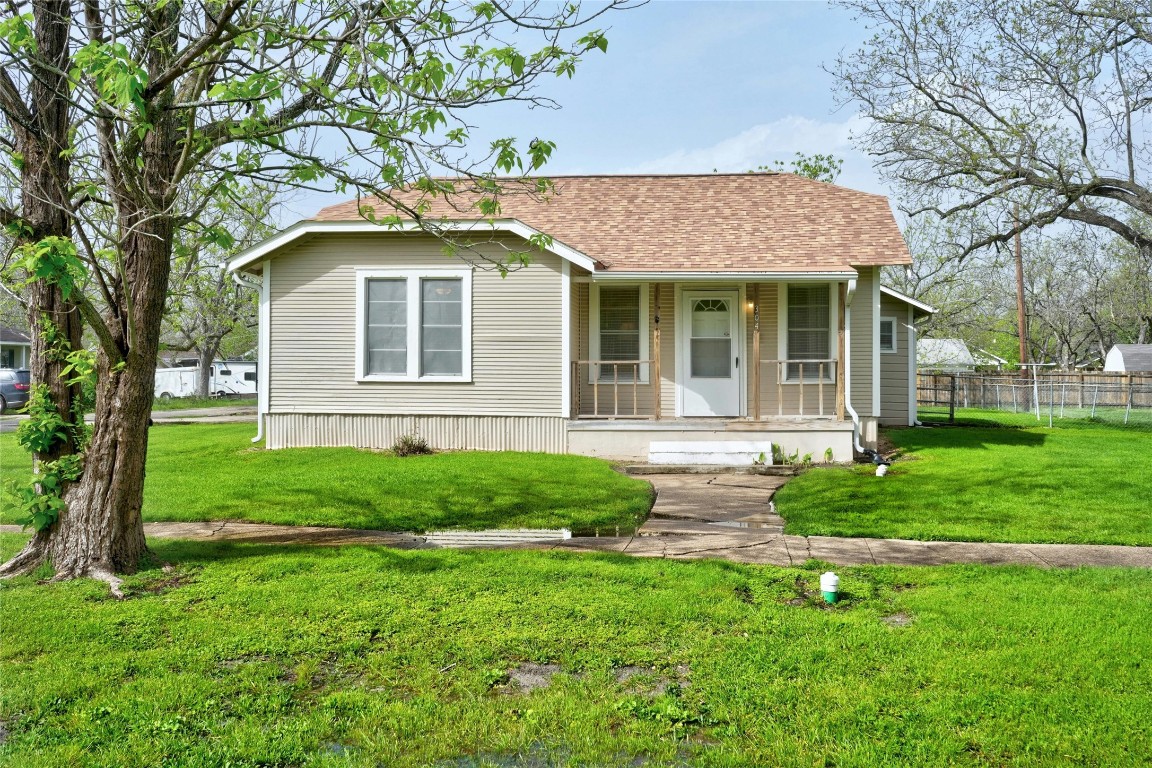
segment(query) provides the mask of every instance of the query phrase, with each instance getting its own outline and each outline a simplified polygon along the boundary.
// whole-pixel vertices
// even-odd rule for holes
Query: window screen
[[[641,329],[640,306],[640,286],[601,286],[599,290],[600,340],[600,360],[605,361],[636,361],[640,359],[640,337]],[[636,365],[619,365],[601,364],[600,369],[600,379],[607,380],[632,381],[636,372]]]
[[[367,352],[367,373],[404,375],[407,371],[407,312],[406,279],[369,279],[367,283],[367,332],[366,336]]]
[[[828,360],[831,356],[830,290],[827,285],[790,284],[788,288],[787,327],[787,356],[789,360]],[[818,363],[804,365],[804,379],[814,379],[818,377]],[[800,363],[789,363],[787,375],[789,379],[797,379],[800,375]],[[825,377],[831,376],[831,366],[825,365]]]
[[[462,279],[422,279],[421,312],[421,376],[445,375],[456,376],[462,375],[463,357],[462,334]]]

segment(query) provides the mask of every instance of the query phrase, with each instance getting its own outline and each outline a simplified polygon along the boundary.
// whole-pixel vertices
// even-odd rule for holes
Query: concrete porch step
[[[788,477],[795,476],[799,471],[796,467],[779,465],[720,465],[698,464],[632,464],[624,466],[624,473],[632,475],[659,475],[702,474],[719,475],[723,474],[736,475],[759,475]]]
[[[651,464],[669,464],[673,465],[694,464],[712,465],[755,466],[759,458],[765,459],[765,463],[770,463],[773,452],[772,442],[765,440],[674,440],[670,441],[650,441],[647,461]]]

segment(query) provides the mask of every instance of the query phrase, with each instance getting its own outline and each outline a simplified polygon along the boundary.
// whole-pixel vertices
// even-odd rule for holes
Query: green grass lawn
[[[859,536],[903,539],[1152,545],[1152,429],[1066,420],[1053,427],[1003,427],[1000,421],[1013,416],[989,412],[963,411],[958,414],[965,426],[900,429],[885,433],[907,460],[896,461],[886,478],[876,478],[872,466],[812,470],[791,482],[776,495],[777,508],[787,521],[786,532],[801,535]]]
[[[179,564],[172,573],[151,569],[127,579],[128,600],[110,600],[106,585],[89,581],[39,586],[29,577],[0,585],[4,615],[0,720],[8,735],[0,759],[9,768],[186,766],[368,766],[787,765],[1146,765],[1152,746],[1148,661],[1152,654],[1152,572],[1112,569],[1045,571],[1024,567],[840,568],[846,602],[831,610],[814,601],[821,565],[795,569],[518,551],[400,551],[364,548],[320,549],[155,541],[156,556]],[[506,675],[526,663],[559,665],[549,687],[525,694]],[[10,554],[20,538],[7,535],[4,549]]]
[[[256,406],[256,399],[252,397],[238,397],[202,398],[194,397],[171,398],[167,399],[157,398],[153,401],[152,412],[178,410],[216,408],[244,405]]]
[[[252,424],[198,424],[194,425],[157,425],[151,429],[143,514],[146,521],[245,520],[275,524],[318,525],[398,531],[422,531],[443,528],[630,528],[647,513],[651,503],[650,485],[615,472],[607,462],[584,457],[502,452],[463,452],[399,458],[383,453],[344,448],[316,448],[269,451],[251,446]],[[0,435],[0,478],[23,480],[30,471],[30,459],[16,446],[13,434]],[[18,515],[8,507],[0,515],[0,520],[10,522]]]

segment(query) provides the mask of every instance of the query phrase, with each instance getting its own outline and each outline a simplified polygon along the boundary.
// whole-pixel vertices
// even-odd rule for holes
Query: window
[[[897,325],[895,317],[881,317],[879,327],[879,346],[881,352],[889,353],[893,353],[897,351]]]
[[[363,381],[469,381],[471,376],[471,270],[359,270],[358,277],[357,378]]]
[[[593,367],[589,377],[595,378],[598,367],[600,381],[632,382],[638,371],[641,383],[648,381],[648,366],[633,362],[647,359],[649,344],[647,329],[648,309],[648,285],[593,285],[590,297],[591,328],[590,333],[590,358],[604,363]],[[615,366],[609,363],[615,361],[632,361]]]
[[[243,373],[243,380],[247,382],[253,382],[257,381],[257,376],[256,372],[252,371],[248,371]]]
[[[832,314],[831,287],[826,284],[787,284],[786,289],[786,306],[783,326],[785,330],[783,347],[786,359],[797,361],[809,360],[826,361],[832,359]],[[804,380],[816,380],[820,377],[818,363],[803,366]],[[786,380],[799,381],[801,364],[793,362],[787,365]],[[824,368],[824,380],[832,380],[834,367],[827,363]]]
[[[220,376],[231,376],[232,374],[231,370],[227,369],[221,368],[219,372]]]

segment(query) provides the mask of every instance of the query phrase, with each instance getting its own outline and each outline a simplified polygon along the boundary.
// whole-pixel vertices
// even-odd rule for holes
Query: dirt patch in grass
[[[525,695],[534,691],[548,688],[551,684],[553,676],[562,671],[560,666],[556,664],[523,663],[507,671],[507,681],[496,687],[503,693]]]
[[[903,612],[899,612],[891,615],[886,616],[881,619],[887,625],[895,627],[905,627],[911,625],[915,619],[910,615]]]

